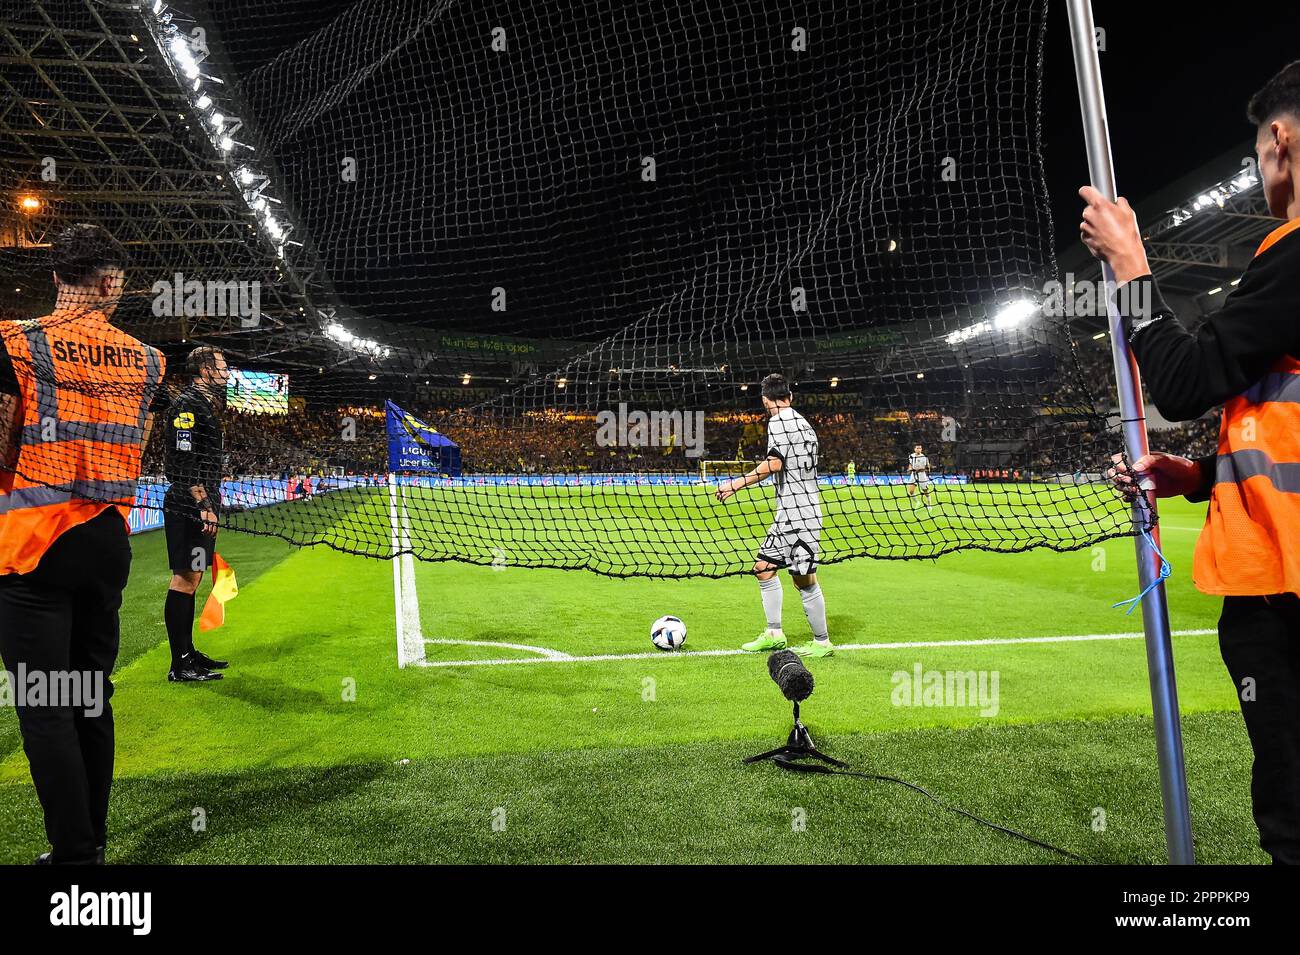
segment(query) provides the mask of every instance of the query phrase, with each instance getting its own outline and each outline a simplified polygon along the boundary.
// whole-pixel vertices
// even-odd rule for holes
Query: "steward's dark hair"
[[[1257,127],[1270,122],[1285,113],[1300,120],[1300,61],[1295,61],[1286,66],[1274,76],[1257,92],[1251,97],[1247,109],[1247,115],[1250,122]]]
[[[83,285],[93,280],[100,270],[111,267],[126,268],[129,260],[124,248],[109,232],[99,225],[78,222],[64,229],[52,241],[52,267],[61,283],[69,285]]]

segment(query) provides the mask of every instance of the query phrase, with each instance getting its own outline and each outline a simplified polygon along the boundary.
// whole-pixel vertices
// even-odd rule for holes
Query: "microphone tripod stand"
[[[819,751],[815,746],[807,729],[800,721],[800,704],[796,701],[793,705],[794,724],[785,745],[760,754],[745,758],[743,763],[750,764],[760,761],[770,760],[785,769],[803,772],[816,772],[827,773],[832,771],[825,766],[815,762],[801,762],[801,760],[818,760],[822,763],[841,768],[847,768],[848,764],[837,760]]]

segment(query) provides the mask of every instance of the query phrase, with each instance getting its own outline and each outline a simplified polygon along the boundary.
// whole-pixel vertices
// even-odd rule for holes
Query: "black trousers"
[[[17,675],[21,664],[26,673],[90,672],[101,689],[102,711],[88,716],[86,705],[21,705],[16,707],[24,748],[43,813],[54,862],[88,862],[106,842],[106,826],[114,760],[114,727],[110,699],[112,692],[111,674],[119,649],[119,612],[132,558],[126,526],[116,508],[108,508],[95,518],[62,534],[45,554],[37,568],[28,574],[0,576],[0,655],[9,673]]]
[[[1260,833],[1260,845],[1277,863],[1300,864],[1300,596],[1286,594],[1272,596],[1226,597],[1219,625],[1221,655],[1234,681],[1254,755],[1252,778],[1253,815]]]

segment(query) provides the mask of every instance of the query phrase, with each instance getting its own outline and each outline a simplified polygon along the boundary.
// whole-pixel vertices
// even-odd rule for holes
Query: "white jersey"
[[[817,471],[818,457],[818,441],[815,431],[806,419],[791,407],[784,407],[768,420],[768,455],[780,457],[784,466],[774,477],[777,508],[776,523],[799,527],[820,529],[822,519]]]
[[[929,481],[929,476],[928,472],[930,467],[928,457],[923,454],[916,454],[914,453],[909,456],[909,468],[914,478],[918,481]]]

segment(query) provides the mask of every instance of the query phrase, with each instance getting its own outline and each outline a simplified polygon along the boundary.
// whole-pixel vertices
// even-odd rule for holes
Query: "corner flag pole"
[[[1137,537],[1136,542],[1139,577],[1144,593],[1142,611],[1162,795],[1167,852],[1170,864],[1194,864],[1195,860],[1166,592],[1160,577],[1160,558]],[[1095,33],[1091,0],[1067,0],[1076,72],[1092,185],[1113,202],[1117,193]],[[1115,276],[1109,264],[1103,264],[1110,335],[1125,447],[1130,463],[1148,452],[1148,441],[1137,367],[1123,331],[1114,298]],[[1155,515],[1155,493],[1148,491],[1146,504],[1135,500],[1131,513],[1136,527],[1145,524],[1144,507]],[[1158,527],[1150,529],[1152,540],[1159,546]]]

